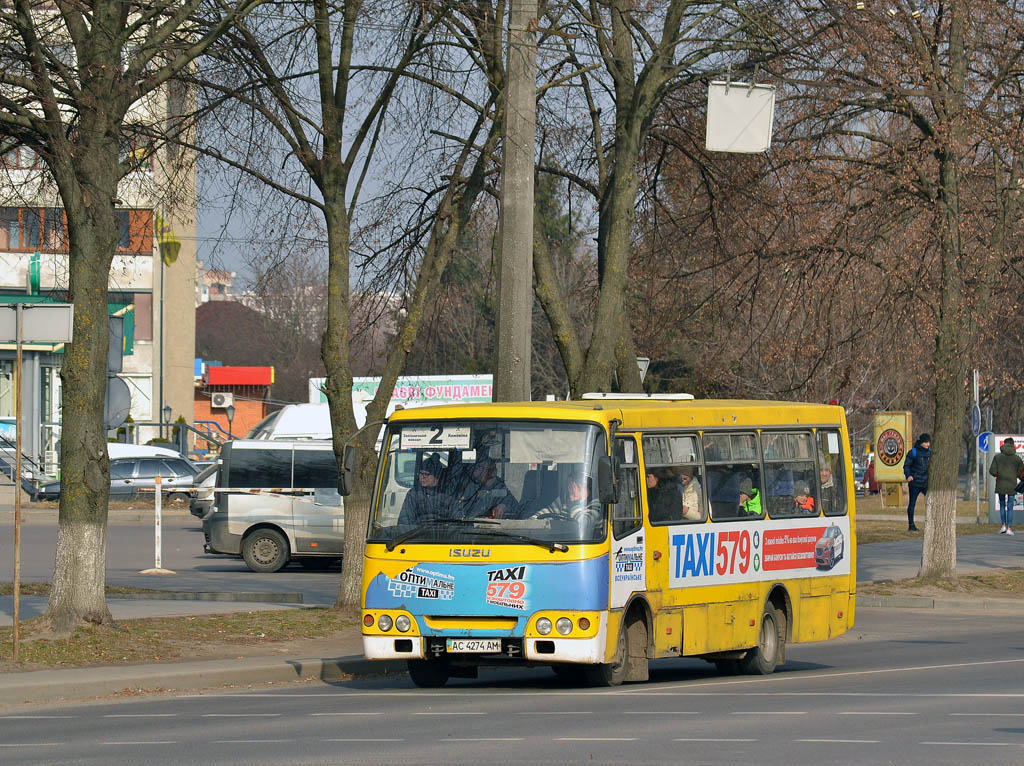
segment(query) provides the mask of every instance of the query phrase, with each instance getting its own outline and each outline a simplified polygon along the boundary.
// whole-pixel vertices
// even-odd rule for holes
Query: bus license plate
[[[446,641],[446,650],[450,653],[501,653],[501,639],[458,639],[448,638]]]

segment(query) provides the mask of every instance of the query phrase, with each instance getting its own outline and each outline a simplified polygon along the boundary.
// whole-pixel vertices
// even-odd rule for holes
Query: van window
[[[226,479],[228,488],[281,488],[293,486],[291,476],[291,449],[231,449]]]
[[[294,450],[294,487],[305,488],[332,488],[336,490],[338,485],[338,469],[333,449],[325,449],[313,450],[300,448]]]

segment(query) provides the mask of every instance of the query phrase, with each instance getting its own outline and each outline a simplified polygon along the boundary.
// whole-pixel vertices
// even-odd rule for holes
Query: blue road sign
[[[987,431],[978,435],[978,446],[981,451],[986,453],[990,451],[990,444],[993,433]]]
[[[971,416],[972,432],[976,437],[980,434],[981,422],[981,413],[979,405],[975,403],[972,408]]]

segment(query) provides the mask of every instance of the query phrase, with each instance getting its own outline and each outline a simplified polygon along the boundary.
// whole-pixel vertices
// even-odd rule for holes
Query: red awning
[[[207,384],[224,386],[261,385],[268,386],[274,384],[274,368],[270,366],[263,367],[221,366],[212,366],[207,368]]]

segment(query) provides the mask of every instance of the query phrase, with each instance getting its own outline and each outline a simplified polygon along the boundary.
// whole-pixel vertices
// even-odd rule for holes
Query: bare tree
[[[135,165],[131,158],[121,158],[122,143],[134,127],[174,119],[159,106],[170,80],[192,65],[230,25],[257,6],[259,0],[212,4],[194,0],[132,4],[111,0],[79,4],[58,0],[54,5],[18,1],[0,6],[0,142],[30,147],[42,157],[59,193],[68,221],[69,261],[69,299],[75,304],[74,342],[68,346],[62,371],[64,387],[61,471],[63,484],[53,585],[46,617],[55,631],[66,632],[83,622],[108,623],[111,619],[104,595],[106,530],[109,472],[103,416],[108,335],[106,311],[108,274],[120,233],[116,212],[120,183]]]

